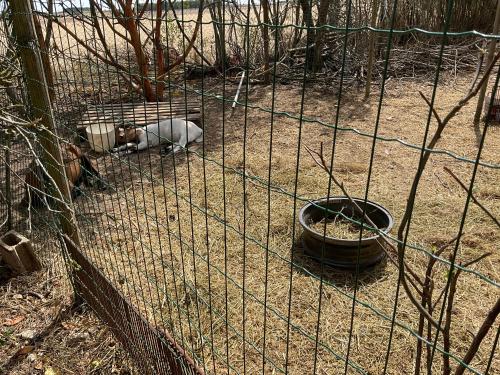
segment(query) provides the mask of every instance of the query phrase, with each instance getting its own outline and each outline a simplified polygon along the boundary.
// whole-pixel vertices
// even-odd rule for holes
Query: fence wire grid
[[[40,1],[2,0],[0,39],[1,161],[0,234],[12,229],[30,236],[39,254],[57,254],[75,290],[111,329],[132,357],[140,373],[207,374],[346,374],[499,373],[499,298],[500,134],[495,122],[499,73],[497,1],[362,0],[164,1],[138,3],[131,0]],[[165,144],[179,141],[171,127],[172,138],[160,137],[163,145],[155,145],[156,133],[144,132],[148,147],[138,152],[116,152],[120,127],[127,131],[170,118],[193,121],[204,133],[175,152]],[[330,265],[331,237],[351,240],[350,269]],[[322,241],[312,250],[300,221],[301,209],[308,204],[319,212],[316,220],[304,222]],[[381,204],[395,221],[391,232],[371,221],[370,202]],[[380,256],[365,268],[365,239],[373,237]],[[316,200],[344,197],[345,208],[325,208]],[[102,131],[106,148],[97,153],[88,140]],[[84,156],[68,157],[66,145],[75,143]],[[486,95],[477,112],[485,118],[474,122],[477,98]],[[360,204],[348,213],[353,196]],[[60,187],[68,183],[71,200]],[[71,164],[78,161],[78,179]],[[185,124],[177,132],[189,131]]]

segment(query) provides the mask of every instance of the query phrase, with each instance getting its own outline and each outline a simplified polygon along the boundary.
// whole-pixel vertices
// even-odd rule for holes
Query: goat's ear
[[[138,136],[142,135],[143,133],[144,135],[144,129],[140,128],[136,128],[135,131]]]
[[[79,158],[82,156],[82,151],[76,145],[69,143],[67,146],[68,151],[72,152],[73,154]]]

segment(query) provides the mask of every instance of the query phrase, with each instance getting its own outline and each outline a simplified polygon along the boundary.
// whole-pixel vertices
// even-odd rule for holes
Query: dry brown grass
[[[330,237],[341,239],[347,239],[354,240],[358,239],[361,230],[361,226],[354,223],[344,218],[337,214],[334,218],[330,219],[323,219],[317,222],[311,221],[310,228],[316,232],[321,235],[324,233]],[[372,236],[372,232],[366,231],[362,233],[362,237],[365,238]]]
[[[292,374],[311,372],[314,362],[316,327],[319,322],[318,373],[333,374],[343,372],[344,364],[335,355],[345,356],[351,330],[352,340],[349,359],[370,373],[382,373],[390,329],[398,272],[392,264],[382,264],[360,275],[357,286],[357,299],[352,330],[350,324],[355,275],[328,268],[324,268],[320,318],[318,313],[321,267],[305,256],[297,244],[301,231],[296,216],[304,201],[328,195],[327,175],[315,165],[303,147],[317,148],[321,142],[331,146],[333,129],[308,121],[302,124],[297,186],[298,200],[275,189],[267,190],[266,183],[270,167],[272,184],[293,195],[299,135],[299,121],[281,116],[274,117],[272,154],[269,158],[270,114],[249,107],[245,144],[244,109],[240,107],[231,119],[222,122],[222,103],[210,99],[205,110],[206,161],[192,152],[188,158],[177,154],[175,165],[169,157],[160,160],[157,149],[119,161],[110,157],[99,159],[100,167],[118,190],[113,194],[98,196],[99,211],[107,215],[87,215],[95,225],[86,240],[86,251],[104,271],[154,323],[169,330],[192,355],[205,359],[208,372],[227,368],[226,349],[228,345],[230,373],[241,373],[245,362],[247,373],[261,373],[265,321],[265,373],[278,373],[285,365],[287,318],[291,321],[288,371]],[[450,157],[434,154],[423,176],[415,206],[408,243],[432,251],[455,236],[461,221],[466,195],[443,169],[446,165],[467,183],[472,172],[472,164],[458,162]],[[418,162],[419,152],[394,142],[377,142],[368,198],[388,208],[398,225]],[[431,88],[422,84],[389,82],[380,119],[379,135],[398,138],[417,145],[422,142],[428,111],[417,90],[430,93]],[[459,282],[453,314],[451,352],[458,357],[462,356],[498,294],[498,288],[469,273],[464,273]],[[498,283],[500,232],[477,206],[471,205],[465,221],[465,235],[459,247],[457,262],[466,262],[488,251],[494,254],[472,268]],[[335,171],[353,197],[364,197],[372,139],[349,132],[339,132],[335,146]],[[469,104],[450,124],[437,147],[473,159],[477,152],[476,136],[472,122],[474,104]],[[368,105],[361,102],[362,94],[351,90],[341,102],[341,124],[373,134],[377,110],[377,93]],[[394,332],[388,374],[412,373],[416,338],[398,325]],[[500,215],[499,171],[480,166],[474,192],[496,216]],[[305,115],[330,123],[335,119],[336,97],[331,93],[308,88],[304,110]],[[441,85],[437,97],[437,109],[441,112],[451,108],[469,88],[470,76]],[[279,86],[276,91],[276,110],[299,113],[301,89],[291,86]],[[396,321],[414,332],[417,328],[418,313],[405,294],[400,291]],[[498,127],[491,127],[481,159],[491,163],[500,163],[500,135]],[[253,105],[271,107],[272,87],[252,87],[248,100]],[[490,331],[472,364],[473,368],[484,371],[494,337]],[[409,248],[406,260],[422,277],[428,257],[421,251]],[[446,285],[446,266],[439,261],[435,276],[436,290]],[[241,178],[243,165],[248,175],[259,177],[262,182]],[[439,374],[442,365],[439,352],[432,367]],[[89,201],[80,200],[80,210],[93,210]],[[498,352],[493,361],[493,368],[499,368]],[[221,87],[215,82],[210,86],[215,92]],[[192,149],[200,155],[202,150],[199,144]],[[333,187],[329,195],[341,195]],[[244,327],[246,344],[242,338]]]

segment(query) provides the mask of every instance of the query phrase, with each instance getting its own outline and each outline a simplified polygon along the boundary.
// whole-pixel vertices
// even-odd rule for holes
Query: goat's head
[[[81,158],[83,154],[81,150],[76,145],[69,143],[64,143],[61,147],[61,152],[64,163],[69,162]]]
[[[128,128],[120,127],[116,129],[116,143],[119,145],[125,144],[129,142],[133,142],[137,140],[138,134],[138,129],[136,128],[130,127]]]

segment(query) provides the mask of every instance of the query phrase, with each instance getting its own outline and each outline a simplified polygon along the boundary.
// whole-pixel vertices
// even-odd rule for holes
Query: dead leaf
[[[69,330],[73,330],[78,327],[74,324],[65,322],[62,322],[61,324],[64,329]]]
[[[15,356],[20,356],[28,354],[34,350],[35,346],[29,345],[28,345],[21,347],[15,354]]]
[[[12,326],[16,325],[25,319],[25,316],[17,316],[10,319],[7,319],[4,323],[5,326]]]

